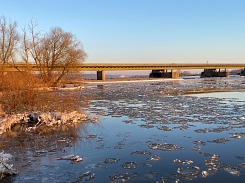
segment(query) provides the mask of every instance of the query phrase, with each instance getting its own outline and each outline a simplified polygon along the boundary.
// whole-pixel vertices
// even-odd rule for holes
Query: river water
[[[98,123],[85,123],[70,127],[66,130],[54,131],[50,134],[20,135],[3,139],[1,149],[14,156],[13,164],[19,169],[20,175],[6,178],[3,182],[155,182],[245,182],[245,176],[245,96],[245,78],[235,78],[197,79],[179,80],[165,80],[111,83],[95,83],[87,84],[85,90],[81,91],[81,95],[93,98],[87,107],[83,109],[92,117],[98,117]],[[77,162],[66,160],[58,160],[56,159],[73,154],[83,157],[83,161]],[[211,90],[213,93],[204,93]]]

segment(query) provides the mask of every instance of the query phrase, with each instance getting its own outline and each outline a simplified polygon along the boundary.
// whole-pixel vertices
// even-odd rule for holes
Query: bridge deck
[[[75,66],[70,66],[69,69],[75,71],[87,71],[108,70],[167,70],[182,70],[201,69],[240,69],[245,68],[245,64],[186,64],[182,63],[164,64],[123,64],[103,63],[100,64],[96,63],[83,63],[85,64],[73,65]],[[38,70],[38,67],[34,64],[29,64],[28,66],[25,64],[17,64],[13,65],[7,65],[5,66],[7,70],[16,70],[17,67],[20,70],[24,70],[28,67],[32,70]],[[61,70],[63,67],[59,65],[55,65],[55,70]]]

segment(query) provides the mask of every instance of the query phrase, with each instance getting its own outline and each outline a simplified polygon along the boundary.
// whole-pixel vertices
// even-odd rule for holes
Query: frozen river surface
[[[88,84],[85,90],[81,91],[81,95],[94,98],[84,110],[92,116],[98,117],[98,124],[87,123],[72,127],[67,130],[62,130],[48,134],[25,135],[21,134],[14,138],[5,137],[2,141],[1,149],[14,156],[13,164],[19,169],[20,174],[14,177],[7,178],[4,182],[121,182],[199,182],[245,182],[245,176],[245,89],[245,78],[213,79],[163,80],[147,82],[113,83]],[[73,154],[83,157],[83,161],[76,162],[72,160],[58,160]],[[227,92],[205,93],[206,91],[226,91]],[[196,91],[203,94],[195,94]]]

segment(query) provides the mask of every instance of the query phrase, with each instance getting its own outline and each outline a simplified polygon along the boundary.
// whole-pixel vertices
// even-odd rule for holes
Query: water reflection
[[[85,145],[86,144],[91,144],[91,139],[95,138],[93,134],[89,134],[89,132],[87,129],[89,125],[97,125],[84,121],[83,123],[79,123],[50,126],[49,127],[43,126],[34,131],[30,132],[26,131],[26,124],[15,124],[14,126],[1,136],[0,151],[4,150],[14,156],[12,162],[19,171],[19,175],[15,177],[10,177],[3,180],[3,182],[10,182],[12,178],[14,182],[27,182],[24,177],[28,175],[28,181],[33,182],[38,181],[42,181],[44,174],[46,178],[50,176],[45,173],[48,169],[55,172],[59,170],[58,164],[61,164],[56,160],[71,160],[72,163],[77,163],[83,160],[82,158],[74,154],[66,156],[71,150],[71,148],[77,148]],[[33,177],[33,174],[37,174],[37,176]],[[47,180],[43,182],[50,182]]]

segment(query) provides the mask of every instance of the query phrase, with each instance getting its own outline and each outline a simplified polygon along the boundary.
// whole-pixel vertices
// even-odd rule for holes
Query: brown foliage
[[[79,109],[79,104],[81,100],[78,96],[77,92],[68,92],[56,90],[56,91],[45,90],[43,86],[56,86],[64,76],[71,72],[69,68],[84,61],[86,54],[83,49],[81,43],[73,34],[63,31],[60,27],[51,28],[49,32],[42,34],[34,30],[37,24],[32,22],[28,27],[29,32],[22,28],[23,35],[20,35],[17,31],[17,23],[10,20],[8,21],[3,15],[0,19],[0,112],[3,111],[8,114],[38,111],[46,112],[44,111],[70,111]],[[28,68],[24,71],[17,68],[16,72],[9,72],[8,67],[21,62],[24,62]],[[38,68],[38,74],[31,71],[30,63],[35,63]],[[61,68],[60,70],[56,70],[57,66]]]
[[[0,98],[1,100],[3,110],[7,112],[8,113],[17,112],[21,112],[26,110],[29,111],[32,105],[33,107],[36,101],[37,92],[35,90],[39,83],[38,79],[29,73],[25,72],[19,73],[21,72],[9,72],[9,73],[2,75],[0,86],[1,94]]]
[[[0,85],[0,101],[3,111],[9,114],[14,113],[19,113],[37,111],[43,111],[41,112],[50,111],[60,111],[58,112],[78,110],[80,101],[78,98],[78,94],[76,92],[56,91],[51,91],[47,88],[41,86],[44,86],[41,79],[29,72],[10,72],[6,74],[1,76]]]

